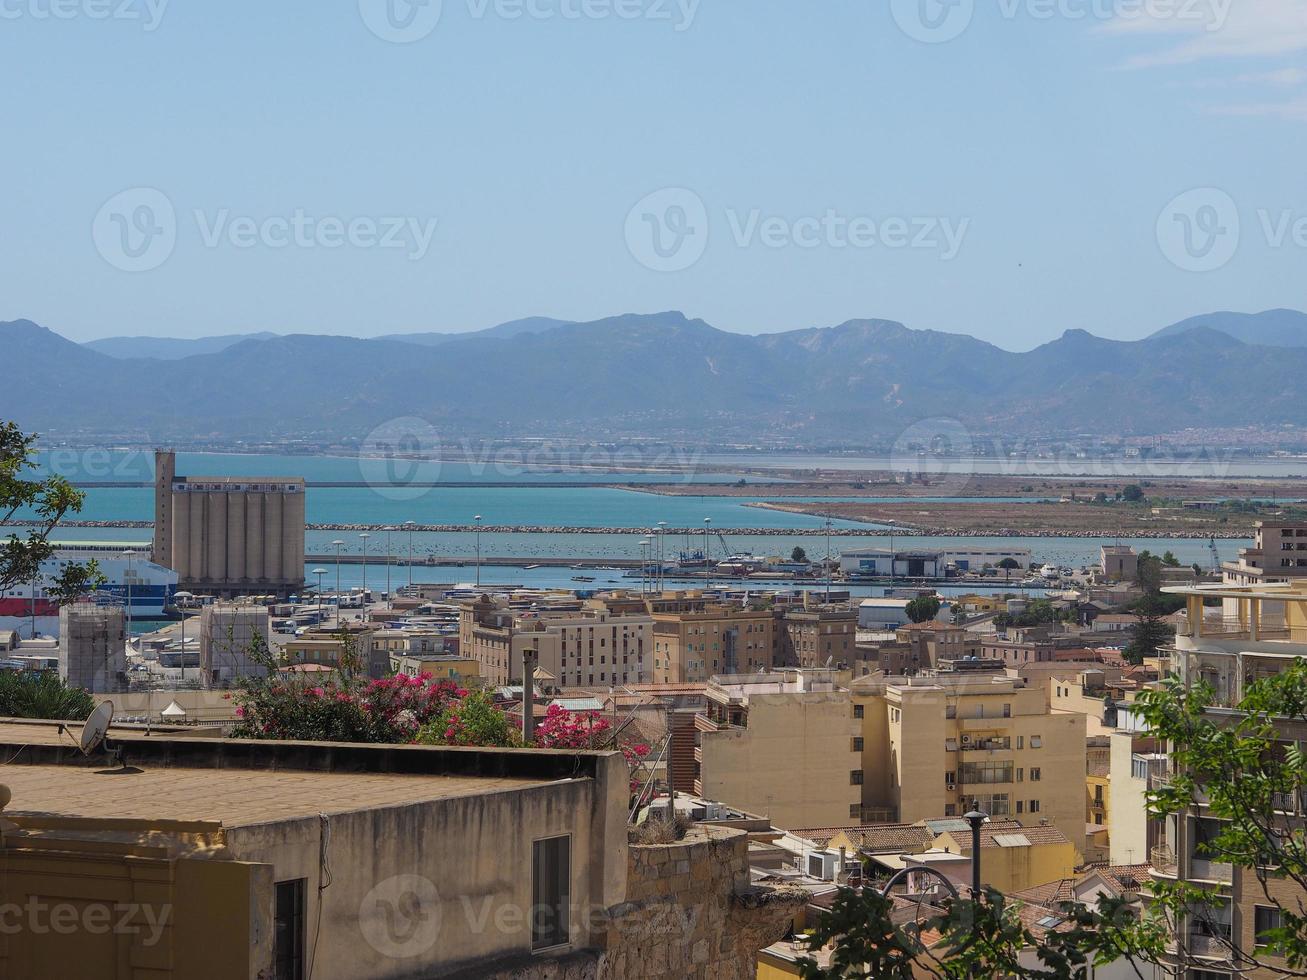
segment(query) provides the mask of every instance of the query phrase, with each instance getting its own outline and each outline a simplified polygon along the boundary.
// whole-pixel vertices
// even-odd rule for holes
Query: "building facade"
[[[259,594],[286,596],[304,587],[305,526],[305,481],[298,477],[190,477],[177,475],[174,452],[160,451],[155,454],[155,527],[152,561],[178,571],[181,589],[223,597]]]

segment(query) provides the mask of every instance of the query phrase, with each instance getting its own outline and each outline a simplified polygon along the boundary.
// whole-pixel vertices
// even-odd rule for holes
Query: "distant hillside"
[[[267,332],[217,336],[188,339],[153,337],[112,337],[86,342],[83,346],[118,359],[151,358],[163,360],[176,360],[197,354],[216,353],[244,340],[259,340],[273,338],[275,334]]]
[[[418,333],[385,335],[377,339],[397,341],[428,346],[437,346],[458,340],[463,340],[475,337],[486,338],[510,338],[527,334],[541,333],[563,326],[569,325],[572,321],[565,321],[544,317],[530,317],[501,324],[483,330],[461,333]]]
[[[1276,309],[1254,314],[1219,312],[1193,317],[1160,330],[1153,337],[1174,336],[1201,327],[1211,328],[1249,344],[1280,347],[1307,347],[1307,314],[1294,310]]]
[[[119,358],[76,344],[27,320],[0,324],[0,348],[6,353],[6,384],[0,387],[0,416],[45,432],[232,439],[292,435],[328,439],[361,438],[389,419],[416,417],[450,436],[491,433],[668,436],[704,442],[753,440],[780,435],[866,445],[892,440],[921,418],[954,417],[975,433],[1037,434],[1102,433],[1152,434],[1186,427],[1307,425],[1307,401],[1297,394],[1307,371],[1307,347],[1275,347],[1247,343],[1198,321],[1137,342],[1110,341],[1076,330],[1029,352],[1012,353],[964,334],[912,330],[896,322],[870,319],[760,336],[724,332],[677,312],[613,317],[588,323],[535,319],[425,344],[404,336],[373,339],[303,335],[243,339],[217,351],[186,356],[165,373],[153,358]]]

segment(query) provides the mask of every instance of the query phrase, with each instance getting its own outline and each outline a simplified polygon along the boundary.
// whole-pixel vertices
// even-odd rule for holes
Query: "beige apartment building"
[[[650,648],[654,622],[647,613],[614,612],[601,600],[589,600],[580,611],[526,610],[512,608],[499,601],[485,597],[463,605],[460,611],[459,656],[478,661],[482,678],[490,685],[502,685],[521,680],[523,652],[532,650],[537,667],[536,683],[545,689],[636,684],[650,680]]]
[[[819,668],[850,665],[855,658],[858,611],[846,606],[832,606],[821,605],[786,610],[780,624],[784,665],[808,668]]]
[[[962,814],[974,808],[994,817],[1014,817],[1028,824],[1045,819],[1056,826],[1082,851],[1085,843],[1086,720],[1082,714],[1051,710],[1044,686],[1028,686],[1020,678],[986,675],[885,678],[872,675],[852,682],[852,707],[861,724],[864,776],[862,803],[867,810],[891,811],[903,823]]]
[[[694,751],[698,772],[695,794],[770,818],[773,826],[784,828],[847,825],[850,821],[861,822],[862,778],[863,761],[859,722],[854,719],[848,690],[838,686],[828,671],[789,670],[768,675],[714,678],[707,685],[708,708],[696,717],[700,743]]]
[[[647,601],[652,620],[652,681],[677,684],[703,682],[716,675],[746,674],[773,668],[778,662],[780,634],[775,614],[769,608],[731,606],[710,601],[695,593],[670,593]],[[849,633],[850,654],[855,634]]]

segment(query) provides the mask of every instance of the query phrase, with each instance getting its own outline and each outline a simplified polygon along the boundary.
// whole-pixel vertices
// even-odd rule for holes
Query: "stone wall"
[[[608,947],[598,973],[599,979],[754,980],[758,951],[783,936],[791,920],[806,905],[808,894],[800,890],[752,887],[748,859],[748,834],[742,831],[706,825],[694,825],[682,841],[666,845],[630,845],[628,861],[627,902],[609,911]]]
[[[758,951],[783,937],[792,919],[808,904],[808,893],[800,889],[751,886],[748,859],[748,833],[737,829],[694,824],[683,840],[667,845],[629,845],[626,902],[606,910],[606,949],[580,950],[556,959],[522,957],[485,966],[465,977],[496,980],[756,980]]]

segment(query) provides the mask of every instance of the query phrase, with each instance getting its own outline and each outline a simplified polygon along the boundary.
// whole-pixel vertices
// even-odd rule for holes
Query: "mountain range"
[[[619,316],[583,323],[533,317],[474,333],[400,335],[371,339],[310,335],[255,335],[187,341],[124,337],[79,345],[26,319],[0,324],[0,345],[7,369],[0,393],[0,417],[52,435],[231,440],[296,436],[350,441],[395,418],[420,418],[441,433],[489,435],[645,435],[702,441],[885,443],[922,418],[956,417],[972,432],[1016,435],[1153,434],[1191,427],[1307,425],[1307,404],[1296,388],[1307,375],[1307,313],[1270,311],[1254,315],[1216,313],[1175,324],[1137,342],[1107,340],[1076,329],[1029,352],[1013,353],[967,335],[911,329],[897,322],[872,319],[757,336],[726,332],[677,312]]]

